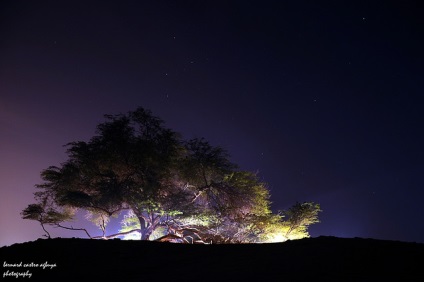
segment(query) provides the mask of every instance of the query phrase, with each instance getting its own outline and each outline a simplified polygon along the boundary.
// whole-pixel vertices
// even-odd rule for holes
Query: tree
[[[309,225],[319,222],[318,213],[321,212],[320,205],[312,202],[299,203],[298,202],[286,211],[283,211],[282,214],[288,218],[287,222],[288,229],[285,235],[288,239],[293,233],[297,233],[299,237],[307,237],[308,235],[306,230]]]
[[[70,207],[65,207],[61,208],[56,206],[54,202],[51,201],[51,198],[47,197],[45,192],[38,192],[34,194],[38,200],[38,204],[31,204],[26,207],[21,213],[23,219],[29,219],[38,221],[42,227],[45,233],[47,238],[51,238],[50,233],[46,229],[44,225],[52,225],[68,229],[78,230],[85,231],[88,236],[91,237],[86,230],[82,228],[76,228],[62,226],[60,223],[67,220],[71,220],[74,214],[74,210]]]
[[[165,236],[192,243],[196,241],[233,242],[256,242],[263,236],[267,226],[281,218],[271,213],[268,188],[253,173],[239,170],[236,165],[229,160],[229,155],[224,149],[210,145],[205,139],[182,140],[179,134],[165,127],[162,120],[143,108],[139,108],[134,111],[118,115],[105,115],[106,121],[97,126],[96,135],[87,142],[80,141],[67,144],[68,160],[59,166],[51,166],[41,172],[42,183],[35,186],[42,191],[35,192],[37,203],[29,205],[22,213],[23,218],[39,221],[46,233],[45,224],[76,230],[85,230],[80,228],[67,227],[60,224],[73,218],[77,210],[82,209],[88,212],[87,218],[99,227],[102,232],[101,239],[138,233],[142,240],[156,239]],[[119,233],[107,235],[106,227],[111,217],[119,215],[122,211],[128,211]],[[312,221],[297,221],[293,229],[305,226]]]
[[[308,228],[311,224],[319,223],[318,213],[321,212],[320,205],[313,202],[308,202],[300,203],[298,202],[286,211],[281,211],[270,221],[264,225],[265,230],[262,233],[262,240],[268,242],[278,242],[309,237]]]
[[[43,189],[51,201],[62,207],[70,207],[87,210],[92,213],[105,219],[127,209],[131,209],[140,221],[141,228],[133,231],[141,232],[141,239],[147,239],[159,221],[160,217],[170,212],[177,203],[181,195],[174,197],[164,197],[176,193],[175,188],[170,182],[174,158],[178,156],[181,147],[176,133],[163,127],[161,120],[151,115],[149,111],[140,108],[126,115],[106,116],[107,121],[97,126],[97,134],[88,142],[77,142],[69,143],[67,152],[69,159],[59,167],[50,167],[42,172],[41,176],[44,182],[36,187]]]

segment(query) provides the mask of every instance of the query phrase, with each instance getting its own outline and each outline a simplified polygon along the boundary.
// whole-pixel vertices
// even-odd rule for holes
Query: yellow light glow
[[[270,235],[268,239],[267,241],[266,239],[266,242],[271,243],[283,242],[287,241],[287,237],[284,236],[283,233],[277,233]]]

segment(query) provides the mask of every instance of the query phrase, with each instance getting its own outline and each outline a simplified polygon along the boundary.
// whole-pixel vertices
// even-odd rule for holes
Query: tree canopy
[[[51,166],[41,172],[42,183],[36,186],[35,198],[37,203],[30,205],[22,211],[22,218],[39,221],[45,232],[50,237],[44,225],[53,225],[69,229],[84,230],[91,237],[85,229],[68,227],[62,223],[73,219],[78,210],[86,210],[87,218],[100,228],[103,234],[92,238],[109,238],[134,235],[143,240],[152,240],[193,243],[208,243],[259,242],[279,241],[308,236],[307,227],[311,224],[318,222],[319,205],[314,203],[298,203],[287,211],[273,214],[270,207],[270,195],[266,184],[260,181],[256,173],[240,170],[237,165],[231,162],[228,152],[221,147],[213,146],[203,138],[185,140],[176,132],[164,126],[164,121],[154,115],[149,111],[141,107],[126,114],[112,115],[105,115],[106,121],[97,126],[96,135],[87,142],[80,141],[67,144],[68,159],[59,166]],[[107,234],[107,225],[111,218],[125,212],[120,233]]]

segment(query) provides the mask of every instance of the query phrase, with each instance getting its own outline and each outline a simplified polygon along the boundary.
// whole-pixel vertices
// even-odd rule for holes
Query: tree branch
[[[133,229],[133,230],[122,232],[121,232],[106,236],[96,236],[91,238],[94,239],[110,239],[115,238],[119,236],[122,236],[127,235],[132,233],[137,232],[141,233],[141,229]]]
[[[43,223],[41,221],[40,223],[42,227],[42,228],[47,235],[48,236],[44,235],[45,236],[49,239],[51,238],[50,234],[45,228]]]
[[[69,230],[82,231],[84,231],[90,239],[94,238],[92,237],[91,236],[86,229],[82,228],[74,228],[71,226],[72,227],[67,227],[62,225],[58,223],[56,223],[55,226]]]

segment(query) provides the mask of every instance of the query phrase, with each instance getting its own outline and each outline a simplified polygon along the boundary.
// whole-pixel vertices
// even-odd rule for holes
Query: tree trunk
[[[143,234],[144,239],[141,240],[148,240],[150,239],[150,235],[153,233],[154,229],[152,225],[149,225],[145,230],[144,234]]]
[[[137,217],[139,220],[140,224],[141,234],[140,239],[143,240],[149,240],[149,238],[153,231],[152,227],[150,222],[147,222],[143,216],[137,216]]]

